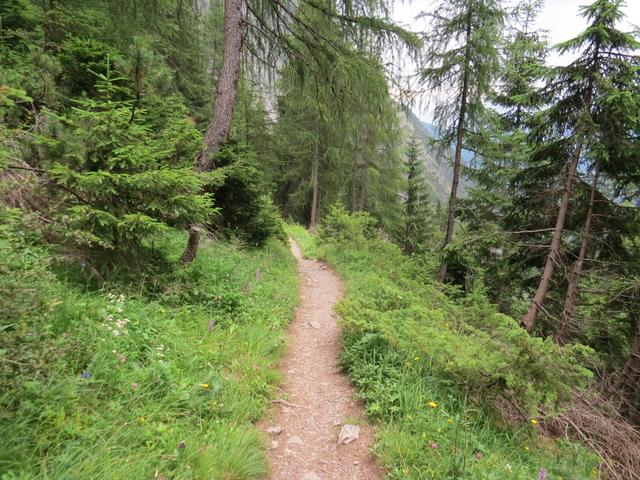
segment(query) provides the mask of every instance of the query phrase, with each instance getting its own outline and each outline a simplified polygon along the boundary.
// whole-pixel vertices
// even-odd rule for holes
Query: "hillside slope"
[[[434,126],[420,120],[414,113],[407,109],[400,109],[398,116],[402,129],[406,132],[405,139],[407,142],[414,135],[418,138],[420,154],[425,163],[425,169],[427,176],[427,180],[432,192],[434,202],[439,202],[446,204],[449,198],[453,173],[451,163],[451,157],[445,154],[439,156],[433,143]],[[458,195],[464,197],[468,183],[462,177],[459,188]],[[465,153],[462,158],[465,162],[470,160],[470,153]]]

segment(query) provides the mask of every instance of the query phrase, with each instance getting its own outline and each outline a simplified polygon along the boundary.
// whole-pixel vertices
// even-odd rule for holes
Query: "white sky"
[[[586,20],[579,15],[579,6],[592,4],[594,0],[546,0],[545,5],[537,20],[538,28],[547,31],[549,39],[551,45],[573,38],[586,27]],[[431,11],[438,2],[434,0],[420,0],[406,1],[396,0],[394,5],[393,14],[394,19],[410,30],[417,31],[425,30],[425,20],[418,21],[414,19],[419,13]],[[640,25],[640,0],[626,0],[626,5],[623,9],[626,15],[626,21],[621,25],[623,30],[631,30]],[[549,63],[553,65],[568,64],[571,58],[560,57],[557,53],[551,52],[548,59]],[[402,66],[402,73],[408,75],[416,72],[409,64]],[[429,114],[415,112],[422,118],[428,120]]]

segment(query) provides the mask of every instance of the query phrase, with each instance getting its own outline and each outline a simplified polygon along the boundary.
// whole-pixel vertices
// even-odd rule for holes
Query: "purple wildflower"
[[[85,371],[83,371],[80,376],[82,377],[80,378],[86,379],[84,380],[91,378],[91,374],[89,372]]]
[[[541,468],[539,471],[538,476],[538,480],[546,480],[547,478],[547,471],[545,468]]]
[[[186,444],[185,441],[180,441],[178,445],[179,450],[180,449],[182,449],[186,448]]]

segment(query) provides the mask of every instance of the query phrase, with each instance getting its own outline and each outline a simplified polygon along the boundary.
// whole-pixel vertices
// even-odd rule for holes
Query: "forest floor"
[[[304,258],[297,244],[291,239],[291,249],[298,262],[298,271],[300,278],[300,303],[290,328],[289,345],[280,365],[284,380],[270,416],[260,425],[269,437],[269,458],[273,480],[316,480],[359,479],[374,480],[382,477],[382,472],[371,455],[370,446],[373,440],[373,428],[365,422],[362,403],[355,398],[355,390],[337,364],[341,346],[341,333],[332,307],[342,296],[341,280],[334,271],[321,262]]]

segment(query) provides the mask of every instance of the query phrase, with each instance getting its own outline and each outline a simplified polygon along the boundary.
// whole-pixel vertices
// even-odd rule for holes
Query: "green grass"
[[[368,417],[379,425],[374,451],[389,479],[441,480],[450,479],[486,480],[513,479],[536,480],[544,468],[548,480],[583,480],[597,477],[598,459],[579,445],[559,440],[548,440],[542,437],[530,420],[535,418],[526,413],[517,422],[509,422],[499,414],[498,402],[504,400],[501,394],[514,394],[523,385],[520,395],[523,404],[546,396],[530,394],[530,390],[556,388],[545,372],[545,361],[530,360],[523,351],[530,349],[559,363],[551,374],[561,377],[574,368],[554,348],[543,341],[524,339],[513,320],[492,314],[492,305],[459,295],[446,296],[432,283],[430,269],[436,264],[428,258],[410,260],[388,243],[362,236],[354,241],[334,241],[312,236],[300,226],[289,226],[288,231],[296,240],[305,254],[328,261],[337,269],[345,281],[346,295],[338,306],[344,331],[342,363],[364,400]],[[517,363],[521,357],[527,359],[521,366]],[[520,373],[519,381],[509,380]]]
[[[253,425],[263,414],[279,377],[275,367],[283,347],[282,335],[297,302],[297,281],[295,263],[286,246],[274,240],[261,249],[244,249],[227,242],[204,244],[196,261],[188,267],[160,273],[154,278],[140,276],[139,285],[106,280],[100,289],[83,287],[77,276],[59,268],[54,276],[48,251],[22,242],[0,242],[0,309],[8,314],[0,314],[0,439],[0,479],[20,479],[252,479],[263,478],[267,471],[263,438]],[[161,246],[175,262],[185,239],[182,234],[170,235]]]

